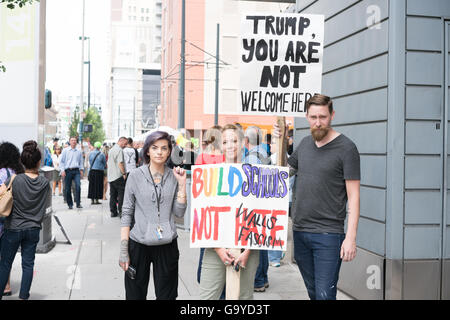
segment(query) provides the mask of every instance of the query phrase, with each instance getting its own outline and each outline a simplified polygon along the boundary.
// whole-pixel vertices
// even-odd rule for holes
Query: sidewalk
[[[82,203],[83,209],[68,210],[61,196],[53,196],[53,210],[60,220],[73,245],[66,244],[66,240],[55,220],[52,218],[52,228],[53,234],[56,238],[56,245],[49,253],[36,255],[34,277],[31,289],[31,300],[125,300],[124,281],[124,274],[118,264],[120,241],[120,218],[110,218],[108,199],[100,205],[90,205],[90,199],[86,199],[88,180],[82,180]],[[269,267],[269,286],[264,293],[254,293],[254,299],[261,300],[309,300],[307,292],[297,266],[289,261],[283,261],[280,268]],[[178,243],[180,252],[178,300],[194,300],[199,299],[199,288],[196,278],[199,253],[199,249],[189,249],[189,232],[178,228]],[[17,300],[19,292],[22,271],[20,253],[18,253],[14,262],[11,277],[12,296],[2,298],[6,300]],[[148,299],[155,299],[152,276],[148,293]],[[338,291],[337,300],[346,300],[351,298]]]

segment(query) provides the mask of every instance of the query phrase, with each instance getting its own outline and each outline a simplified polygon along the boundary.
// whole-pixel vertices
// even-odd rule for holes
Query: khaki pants
[[[226,267],[214,250],[208,247],[205,251],[203,259],[200,283],[200,298],[203,300],[218,300],[225,285],[226,275]],[[246,268],[240,270],[240,300],[252,300],[253,298],[255,274],[259,263],[259,250],[252,250],[249,256],[247,263]]]

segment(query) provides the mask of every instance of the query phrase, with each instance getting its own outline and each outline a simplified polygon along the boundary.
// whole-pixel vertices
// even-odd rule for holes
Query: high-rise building
[[[111,30],[110,35],[111,39],[111,58],[109,100],[109,108],[105,112],[105,128],[108,137],[113,138],[120,136],[133,136],[149,130],[155,125],[154,116],[149,116],[156,108],[153,103],[149,104],[144,98],[144,86],[145,70],[152,70],[159,74],[161,57],[161,0],[111,0]],[[156,100],[151,97],[151,101]]]

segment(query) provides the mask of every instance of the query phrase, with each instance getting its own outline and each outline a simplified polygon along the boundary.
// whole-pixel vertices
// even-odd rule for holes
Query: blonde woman
[[[232,268],[232,265],[240,265],[240,287],[239,300],[252,300],[253,298],[255,273],[259,263],[259,250],[242,249],[240,255],[233,255],[227,248],[207,248],[204,253],[202,265],[202,270],[200,282],[200,296],[202,300],[218,300],[224,288],[225,284],[227,268]],[[226,163],[241,163],[244,142],[244,136],[242,131],[235,125],[229,124],[223,127],[221,136],[222,150]]]

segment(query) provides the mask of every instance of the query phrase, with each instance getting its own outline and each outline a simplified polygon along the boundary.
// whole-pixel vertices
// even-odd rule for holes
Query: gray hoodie
[[[33,179],[24,174],[18,174],[14,180],[12,185],[13,203],[13,207],[10,216],[8,216],[5,222],[5,229],[18,230],[22,230],[32,228],[41,228],[41,224],[49,202],[50,190],[49,182],[44,176],[38,176],[37,178]]]
[[[158,214],[155,190],[149,171],[148,165],[144,165],[131,171],[127,179],[122,210],[121,227],[131,227],[130,238],[137,242],[148,246],[161,245],[171,243],[173,239],[177,238],[177,234],[174,219],[174,215],[178,217],[183,217],[185,213],[187,205],[179,203],[176,198],[178,189],[178,183],[171,169],[166,165],[161,184],[156,184],[158,193],[162,192],[160,207],[160,217],[158,220]],[[158,225],[162,230],[162,239],[158,239],[157,232]]]

